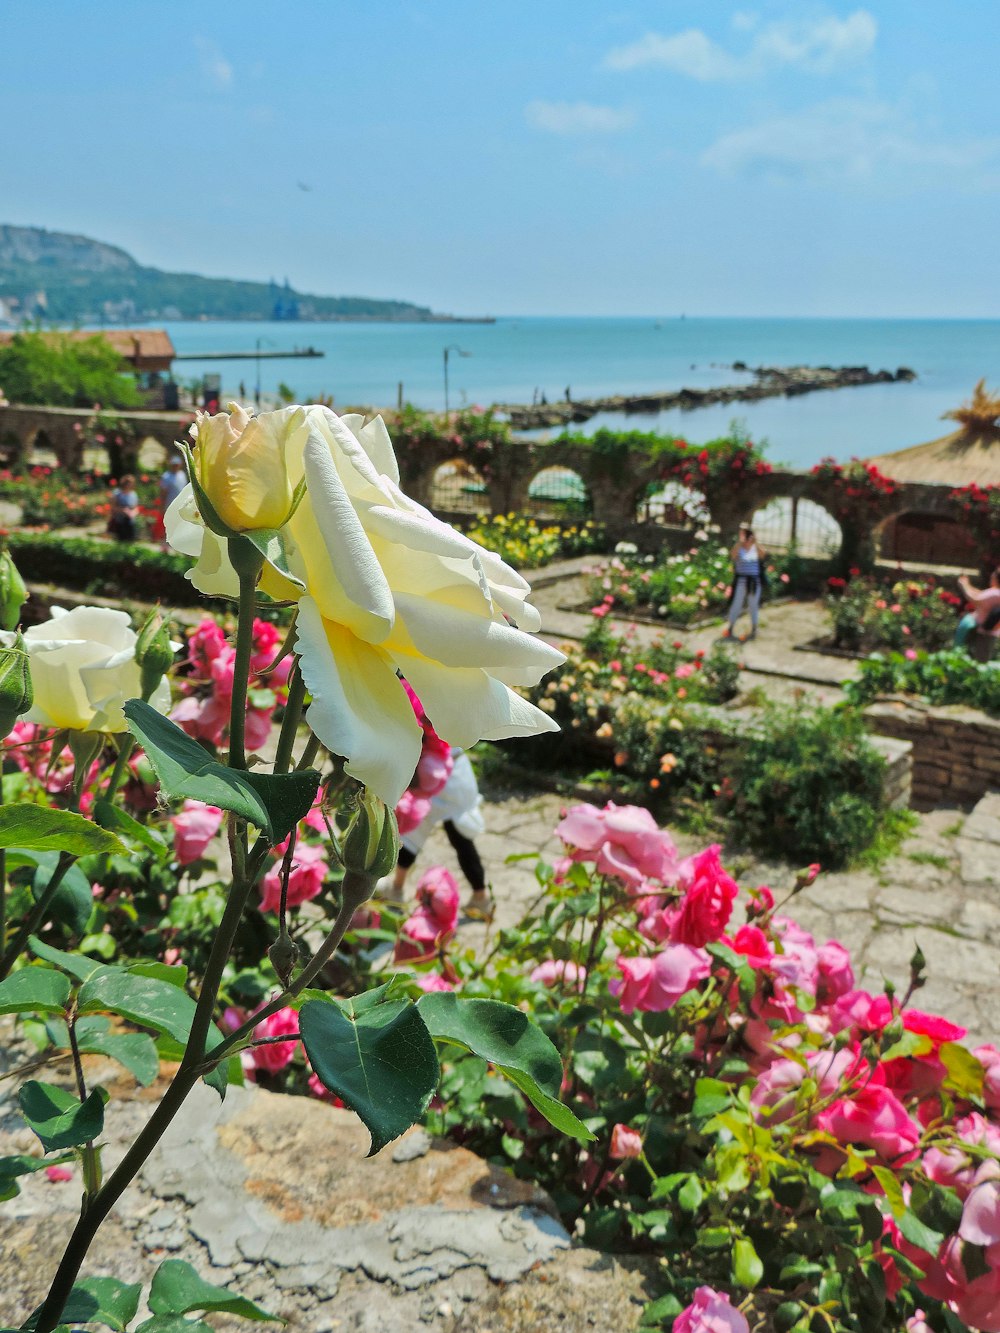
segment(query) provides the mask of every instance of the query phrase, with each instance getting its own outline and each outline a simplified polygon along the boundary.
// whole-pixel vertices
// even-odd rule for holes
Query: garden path
[[[1000,792],[985,796],[971,813],[941,808],[918,816],[918,823],[896,852],[878,870],[864,869],[821,874],[814,885],[791,901],[784,910],[822,941],[836,937],[851,951],[858,971],[858,984],[877,991],[887,976],[903,994],[908,984],[910,960],[918,943],[927,959],[928,982],[915,1001],[916,1006],[944,1014],[967,1027],[975,1043],[1000,1040],[1000,973],[996,943],[1000,928]],[[478,842],[496,898],[496,921],[491,928],[469,921],[459,926],[459,941],[479,951],[490,946],[491,931],[515,924],[538,894],[532,860],[508,862],[507,857],[536,852],[552,862],[561,852],[553,830],[567,801],[558,795],[489,791],[485,808],[487,831]],[[768,863],[744,854],[723,858],[742,884],[770,884],[779,900],[794,882],[794,869],[783,863]],[[427,865],[446,864],[462,883],[454,854],[439,830],[430,838],[410,879],[413,884]],[[684,854],[701,849],[706,839],[675,833],[675,839]]]

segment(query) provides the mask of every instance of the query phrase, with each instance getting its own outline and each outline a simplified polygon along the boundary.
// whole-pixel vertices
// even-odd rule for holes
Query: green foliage
[[[165,794],[174,799],[189,798],[228,810],[248,820],[267,833],[272,843],[280,842],[309,810],[314,800],[319,782],[319,774],[313,770],[282,775],[239,771],[228,768],[210,757],[205,749],[177,726],[141,700],[131,700],[123,708],[129,728],[140,742]]]
[[[28,1081],[20,1089],[18,1099],[25,1122],[38,1138],[46,1152],[79,1145],[97,1138],[103,1130],[105,1097],[100,1089],[95,1090],[83,1101],[61,1087],[36,1081]]]
[[[125,372],[126,364],[112,346],[100,335],[80,339],[55,331],[30,330],[16,333],[9,344],[0,347],[0,382],[8,399],[15,403],[63,406],[90,406],[97,402],[122,407],[136,406],[140,400],[133,377]]]
[[[301,1006],[300,1031],[310,1062],[321,1081],[359,1115],[371,1134],[371,1156],[421,1118],[438,1084],[439,1068],[434,1043],[415,1005],[407,999],[368,1004],[364,995],[355,1001],[312,1000]]]
[[[152,602],[160,600],[183,606],[205,605],[207,601],[184,576],[192,562],[186,557],[135,543],[119,543],[93,538],[64,538],[50,535],[18,532],[10,535],[8,543],[26,580],[37,583],[51,583],[100,595],[123,597]]]
[[[978,663],[963,650],[950,649],[934,653],[918,652],[912,660],[900,653],[874,654],[861,663],[859,676],[844,687],[848,699],[857,706],[863,706],[882,694],[912,694],[923,698],[933,705],[963,704],[1000,718],[1000,662]]]
[[[885,762],[867,739],[862,718],[853,709],[770,705],[733,754],[725,794],[737,838],[765,854],[778,854],[797,863],[818,862],[831,869],[850,863],[871,844],[879,828]]]
[[[92,821],[72,812],[31,805],[0,806],[0,849],[21,848],[36,851],[65,852],[77,857],[101,853],[124,851],[124,846],[115,835],[96,826]]]

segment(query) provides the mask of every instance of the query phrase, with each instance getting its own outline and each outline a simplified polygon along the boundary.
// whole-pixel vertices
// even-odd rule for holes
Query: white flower
[[[535,685],[544,673],[564,660],[563,654],[527,633],[541,627],[538,612],[526,602],[530,586],[495,555],[447,525],[403,494],[391,442],[381,418],[339,417],[325,407],[304,408],[306,430],[297,427],[282,440],[288,485],[294,489],[304,477],[305,496],[281,532],[290,579],[266,564],[260,586],[269,596],[298,603],[296,647],[311,700],[306,721],[324,745],[347,760],[347,771],[393,806],[411,780],[420,752],[421,732],[397,673],[409,680],[439,734],[456,746],[559,728],[510,687]],[[235,593],[238,584],[223,542],[203,526],[189,487],[171,506],[165,518],[169,544],[199,560],[188,576],[203,593]]]
[[[45,726],[84,731],[120,733],[127,729],[121,705],[141,694],[140,671],[135,659],[136,636],[126,612],[106,608],[81,606],[69,611],[53,606],[51,620],[24,630],[23,638],[29,657],[35,704],[26,719]],[[170,706],[169,682],[164,677],[148,702],[164,714]]]

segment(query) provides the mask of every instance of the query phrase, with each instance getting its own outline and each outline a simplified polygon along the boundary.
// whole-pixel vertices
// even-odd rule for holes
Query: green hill
[[[445,318],[412,303],[357,297],[318,296],[300,293],[285,285],[168,272],[141,265],[124,250],[86,237],[34,228],[0,224],[0,317],[16,320],[26,317],[61,323],[135,322],[158,319],[301,320],[370,320],[435,321]]]

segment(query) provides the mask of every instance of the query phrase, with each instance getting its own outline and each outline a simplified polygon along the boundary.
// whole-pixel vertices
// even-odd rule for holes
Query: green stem
[[[34,934],[45,918],[61,883],[76,858],[64,851],[61,855],[45,889],[0,961],[0,981],[7,976],[24,947],[30,935]]]
[[[245,728],[247,697],[251,657],[253,648],[253,625],[256,606],[256,586],[260,568],[259,564],[256,570],[240,568],[239,579],[240,588],[236,648],[234,667],[229,736],[229,766],[234,769],[245,770],[247,766],[245,754]]]
[[[210,1072],[233,1047],[241,1044],[261,1022],[282,1008],[311,984],[334,955],[346,932],[355,913],[370,894],[362,897],[346,891],[330,932],[323,944],[296,979],[221,1043],[212,1049],[208,1063],[198,1072]]]
[[[0,955],[4,951],[6,939],[6,906],[7,892],[6,869],[6,849],[0,847]],[[0,807],[3,803],[3,775],[2,758],[0,758]]]
[[[84,1178],[84,1208],[89,1199],[98,1192],[100,1185],[100,1174],[99,1161],[93,1140],[88,1140],[81,1152]],[[74,1009],[68,1020],[67,1026],[77,1086],[78,1094],[81,1104],[87,1100],[87,1092],[76,1030],[76,1015],[74,1002]]]
[[[109,785],[103,797],[109,802],[113,800],[126,775],[128,764],[136,744],[135,738],[126,733],[121,742],[113,769],[109,781]]]
[[[288,694],[274,762],[273,770],[274,774],[286,774],[290,768],[297,731],[302,712],[305,694],[305,684],[300,670],[297,656],[294,660],[288,684]]]

